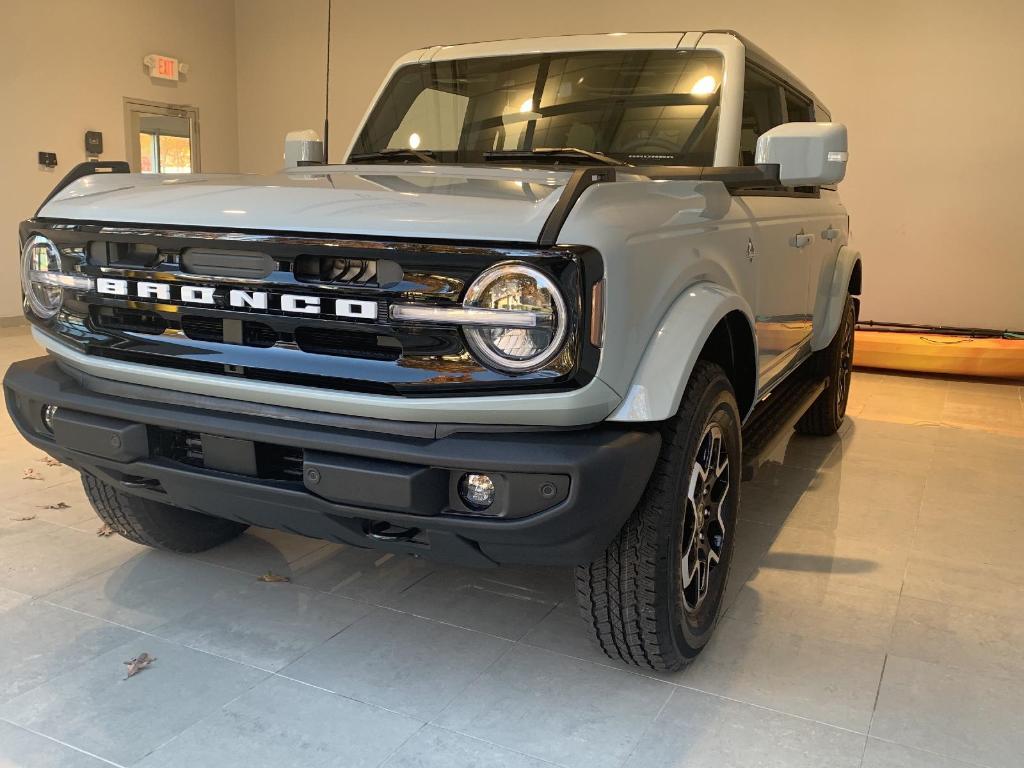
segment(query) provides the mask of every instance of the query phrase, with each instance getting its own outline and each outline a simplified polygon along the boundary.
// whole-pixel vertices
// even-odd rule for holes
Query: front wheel
[[[576,569],[576,592],[582,616],[591,624],[598,643],[608,657],[655,670],[675,671],[692,661],[709,640],[720,613],[734,546],[741,471],[740,417],[732,387],[721,367],[705,361],[698,361],[676,416],[664,424],[662,451],[643,496],[634,513],[600,559]]]
[[[99,518],[118,534],[136,543],[177,553],[196,553],[215,547],[240,535],[248,526],[239,522],[218,518],[151,500],[129,495],[87,473],[81,473],[85,492]]]

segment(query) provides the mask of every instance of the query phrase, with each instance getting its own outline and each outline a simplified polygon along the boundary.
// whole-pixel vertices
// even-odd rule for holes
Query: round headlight
[[[56,278],[61,272],[59,251],[56,245],[46,237],[34,234],[25,244],[22,254],[22,285],[25,296],[33,312],[41,318],[46,319],[52,318],[60,310],[63,298],[63,291]]]
[[[558,354],[566,335],[568,320],[565,301],[554,280],[542,271],[527,264],[509,262],[494,266],[482,272],[467,290],[464,306],[470,308],[510,312],[510,324],[504,327],[499,321],[485,326],[467,327],[465,332],[473,350],[484,363],[503,370],[518,372],[539,368]]]

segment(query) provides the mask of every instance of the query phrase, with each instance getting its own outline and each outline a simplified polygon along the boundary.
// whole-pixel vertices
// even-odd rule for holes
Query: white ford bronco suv
[[[581,612],[607,655],[654,669],[679,669],[698,654],[716,626],[735,543],[741,479],[788,429],[825,436],[838,430],[846,407],[862,268],[837,191],[847,160],[846,132],[806,86],[761,50],[731,31],[570,36],[434,47],[413,51],[396,62],[341,164],[305,161],[274,176],[129,174],[124,162],[83,164],[68,175],[20,231],[25,312],[48,355],[12,365],[3,382],[9,412],[26,440],[78,470],[99,517],[129,540],[182,553],[215,547],[254,524],[353,545],[477,566],[508,564],[573,565]]]

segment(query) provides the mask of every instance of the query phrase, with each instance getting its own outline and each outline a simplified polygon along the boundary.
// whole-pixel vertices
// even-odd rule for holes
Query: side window
[[[782,90],[779,84],[761,73],[758,69],[748,66],[745,73],[744,97],[740,141],[740,165],[754,165],[756,144],[758,137],[772,128],[785,122],[783,111]]]
[[[813,104],[794,91],[787,87],[785,90],[785,99],[787,114],[786,122],[814,122],[815,118]]]

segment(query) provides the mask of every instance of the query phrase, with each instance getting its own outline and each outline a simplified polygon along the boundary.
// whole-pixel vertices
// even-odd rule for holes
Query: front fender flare
[[[838,330],[854,270],[861,261],[861,253],[848,245],[844,245],[839,249],[827,293],[820,291],[815,310],[814,328],[811,339],[811,349],[815,351],[823,349],[829,345]]]
[[[749,323],[756,353],[756,338],[751,308],[744,299],[734,292],[718,284],[703,282],[688,287],[669,308],[648,343],[636,372],[621,404],[609,417],[609,421],[632,422],[659,421],[669,418],[678,411],[684,391],[704,345],[719,322],[731,312],[740,311]],[[755,393],[758,384],[753,383]]]

